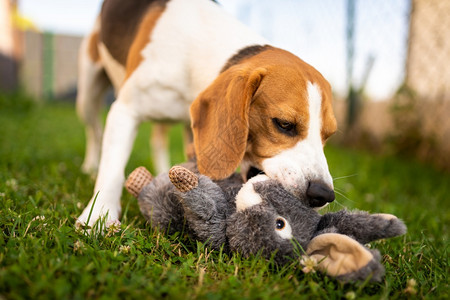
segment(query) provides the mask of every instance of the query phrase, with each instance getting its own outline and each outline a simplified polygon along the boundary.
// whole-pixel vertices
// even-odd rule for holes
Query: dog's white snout
[[[323,195],[327,190],[330,195],[333,190],[333,183],[331,175],[329,171],[327,162],[321,146],[315,147],[306,141],[300,141],[294,148],[286,150],[279,154],[271,158],[264,160],[262,164],[263,170],[268,176],[280,182],[284,187],[297,196],[305,196],[310,185],[314,182],[313,194],[318,194],[317,190],[323,191]],[[328,200],[331,196],[324,196]],[[318,188],[319,184],[321,188]]]

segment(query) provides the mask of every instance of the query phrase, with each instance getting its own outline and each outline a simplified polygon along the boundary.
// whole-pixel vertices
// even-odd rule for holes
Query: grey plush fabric
[[[231,250],[240,252],[246,255],[254,254],[261,250],[266,257],[270,257],[274,252],[276,261],[281,263],[285,263],[295,256],[295,251],[296,244],[292,240],[284,239],[276,233],[276,221],[278,217],[282,217],[288,222],[292,229],[293,234],[293,238],[303,249],[298,249],[300,253],[305,250],[309,242],[312,238],[316,230],[317,225],[320,219],[320,215],[313,209],[306,206],[306,201],[297,198],[288,192],[277,182],[273,180],[270,180],[254,184],[254,189],[262,197],[263,203],[248,208],[241,212],[237,212],[230,216],[227,227],[227,233]]]
[[[194,233],[197,239],[206,242],[215,249],[219,249],[221,245],[226,244],[226,223],[227,215],[231,212],[231,208],[228,204],[223,191],[218,185],[214,184],[207,176],[200,175],[198,187],[185,193],[176,192],[184,209],[186,219],[189,227]]]
[[[179,200],[175,193],[174,187],[166,173],[166,176],[157,176],[147,185],[143,188],[138,197],[138,201],[141,212],[147,220],[153,227],[157,227],[161,229],[166,230],[170,233],[174,233],[183,230],[184,216],[184,212],[183,208],[180,204]]]
[[[388,220],[380,216],[375,215],[371,215],[363,211],[356,211],[350,212],[346,210],[344,210],[334,213],[328,213],[322,216],[318,225],[315,236],[328,232],[340,233],[350,236],[362,244],[379,239],[393,237],[406,232],[406,227],[403,222],[397,219],[392,219]]]
[[[362,244],[378,239],[397,236],[406,233],[406,227],[402,221],[396,218],[389,219],[363,212],[350,212],[345,210],[334,213],[328,213],[322,216],[312,208],[308,207],[306,199],[297,198],[285,190],[280,183],[271,179],[253,184],[254,194],[260,197],[261,201],[244,209],[236,210],[236,196],[244,183],[237,173],[227,179],[215,182],[203,175],[199,175],[194,162],[183,165],[198,175],[198,186],[187,192],[177,191],[170,181],[167,173],[159,175],[141,191],[138,198],[141,211],[145,217],[152,225],[171,232],[182,230],[185,223],[185,230],[192,236],[216,249],[224,246],[226,251],[237,251],[246,256],[260,252],[266,257],[273,256],[278,263],[283,264],[296,258],[305,252],[310,242],[314,237],[326,233],[337,233],[349,236]],[[359,270],[337,277],[343,281],[367,279],[380,280],[384,271],[378,251],[369,250],[374,257],[368,264]],[[289,229],[289,236],[281,235],[279,228],[283,225]]]

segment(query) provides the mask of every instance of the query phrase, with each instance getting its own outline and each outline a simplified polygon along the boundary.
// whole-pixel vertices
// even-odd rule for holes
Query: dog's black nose
[[[310,207],[320,207],[326,204],[335,200],[335,194],[333,190],[323,183],[319,182],[310,182],[307,190],[306,193]]]

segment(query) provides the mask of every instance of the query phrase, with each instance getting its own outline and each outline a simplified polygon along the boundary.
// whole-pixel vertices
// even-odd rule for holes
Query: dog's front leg
[[[121,210],[120,199],[125,178],[124,172],[134,141],[139,123],[139,119],[134,112],[127,104],[122,103],[119,99],[112,105],[107,117],[104,136],[103,139],[101,159],[93,197],[78,219],[76,225],[87,225],[91,226],[101,217],[106,216],[105,225],[108,225],[119,219]],[[94,198],[96,198],[94,207],[92,207],[94,203]]]

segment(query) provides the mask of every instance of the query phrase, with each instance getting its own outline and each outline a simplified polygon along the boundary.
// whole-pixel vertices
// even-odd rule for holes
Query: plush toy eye
[[[292,237],[292,229],[290,225],[286,219],[280,216],[281,217],[277,217],[275,221],[275,231],[281,238],[286,239],[291,239]]]
[[[277,218],[276,221],[276,229],[279,230],[283,230],[281,229],[285,228],[286,224],[284,220],[285,219],[279,218]]]

